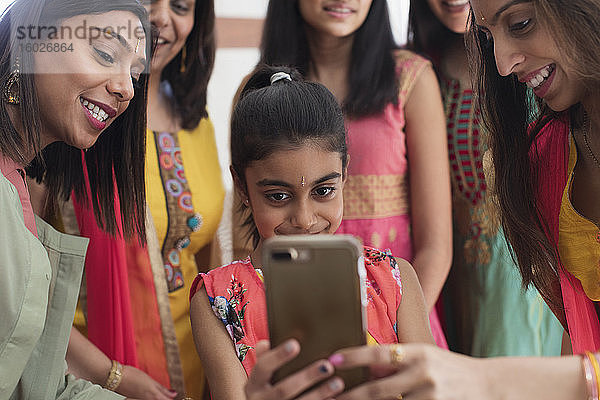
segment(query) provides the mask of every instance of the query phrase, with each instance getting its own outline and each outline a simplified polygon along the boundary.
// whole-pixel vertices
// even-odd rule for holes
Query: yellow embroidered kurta
[[[183,276],[184,286],[168,294],[180,355],[187,395],[200,400],[204,384],[203,373],[193,340],[189,318],[189,288],[198,272],[194,256],[198,251],[213,240],[221,218],[223,207],[224,192],[213,127],[211,120],[203,119],[194,131],[181,131],[177,134],[186,177],[189,186],[194,211],[202,215],[202,224],[199,230],[189,235],[190,244],[180,252],[180,265]],[[152,131],[148,131],[147,140],[146,180],[147,202],[154,221],[160,247],[163,245],[167,232],[169,217],[167,211],[166,194],[161,176],[159,159],[154,135]]]

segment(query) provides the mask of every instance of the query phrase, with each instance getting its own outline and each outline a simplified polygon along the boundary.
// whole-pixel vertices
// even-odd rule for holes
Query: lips
[[[343,3],[332,3],[323,7],[324,10],[329,14],[336,17],[344,17],[352,14],[356,11]]]
[[[451,13],[461,13],[468,9],[469,5],[469,1],[467,0],[449,0],[447,1],[443,1],[442,4],[444,8],[447,11]]]
[[[80,97],[80,102],[85,111],[89,121],[95,129],[101,130],[106,127],[106,121],[110,118],[117,116],[117,110],[103,103],[86,98]]]
[[[556,68],[555,64],[550,64],[530,73],[523,77],[519,77],[519,81],[526,84],[529,88],[533,89],[537,96],[542,97],[546,94],[553,80],[555,74],[554,73]]]

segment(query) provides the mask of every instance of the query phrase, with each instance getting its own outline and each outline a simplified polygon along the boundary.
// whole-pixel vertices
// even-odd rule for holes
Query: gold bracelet
[[[107,390],[115,391],[121,382],[122,376],[122,366],[117,360],[112,360],[112,365],[108,377],[104,386]]]
[[[596,394],[600,393],[600,366],[594,354],[588,351],[584,352],[590,361],[594,371],[595,377],[595,382],[597,386],[597,391],[595,392]]]

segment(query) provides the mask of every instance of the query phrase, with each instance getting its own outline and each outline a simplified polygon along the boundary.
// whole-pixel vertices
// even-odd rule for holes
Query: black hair
[[[288,67],[274,67],[260,64],[242,89],[239,99],[233,110],[231,121],[231,150],[232,168],[241,186],[239,189],[246,190],[245,169],[255,161],[262,160],[277,151],[296,149],[308,143],[314,143],[326,150],[339,153],[344,172],[348,161],[344,120],[342,112],[335,98],[327,88],[319,83],[304,81],[298,71]],[[245,220],[244,225],[248,226],[255,248],[260,238],[251,214]],[[271,77],[278,72],[288,73],[291,79],[283,78],[271,84]]]
[[[351,117],[358,117],[380,113],[388,103],[398,104],[398,83],[396,77],[395,62],[392,52],[397,48],[393,37],[386,0],[373,0],[371,7],[365,21],[359,29],[355,32],[350,65],[348,86],[349,92],[342,105],[344,112]],[[297,69],[303,76],[307,75],[311,61],[305,24],[298,8],[298,0],[270,0],[268,7],[261,44],[261,63],[273,65],[290,65]]]
[[[7,107],[15,107],[0,101],[0,153],[25,166],[33,154],[34,158],[28,166],[28,174],[48,187],[48,197],[51,203],[61,200],[67,200],[73,192],[85,202],[87,198],[83,175],[82,151],[58,141],[41,150],[40,134],[42,123],[38,112],[41,101],[37,93],[32,72],[33,57],[30,52],[18,52],[16,26],[41,26],[51,23],[58,23],[73,16],[100,14],[112,11],[129,11],[139,18],[144,28],[147,59],[150,59],[152,41],[146,11],[138,0],[114,0],[92,1],[68,0],[16,0],[3,15],[0,21],[0,88],[4,86],[11,72],[13,55],[18,54],[23,67],[19,86],[20,102],[19,106],[24,131],[22,135],[17,132],[9,117]],[[119,197],[123,236],[130,237],[135,231],[141,240],[145,240],[145,183],[144,179],[146,111],[148,74],[147,67],[134,88],[135,94],[128,107],[100,136],[95,144],[85,154],[91,192],[91,201],[96,220],[101,228],[112,234],[118,234],[115,210],[115,187]]]
[[[435,16],[426,0],[410,0],[410,5],[408,31],[408,47],[412,50],[420,54],[431,58],[435,67],[439,67],[440,60],[443,50],[450,44],[459,40],[464,41],[464,34],[454,32],[449,29]]]
[[[213,0],[197,0],[195,4],[194,25],[182,49],[162,71],[161,80],[168,82],[172,90],[175,102],[174,107],[176,114],[180,118],[182,127],[189,130],[194,129],[199,123],[202,118],[209,117],[206,107],[207,101],[207,88],[214,64],[216,47],[214,33],[215,17]]]

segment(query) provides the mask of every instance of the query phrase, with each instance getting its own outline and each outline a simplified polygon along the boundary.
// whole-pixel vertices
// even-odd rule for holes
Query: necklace
[[[598,167],[600,168],[600,162],[592,150],[588,140],[588,132],[590,131],[591,125],[589,117],[586,113],[584,116],[583,136],[586,147],[589,153],[595,162]]]

